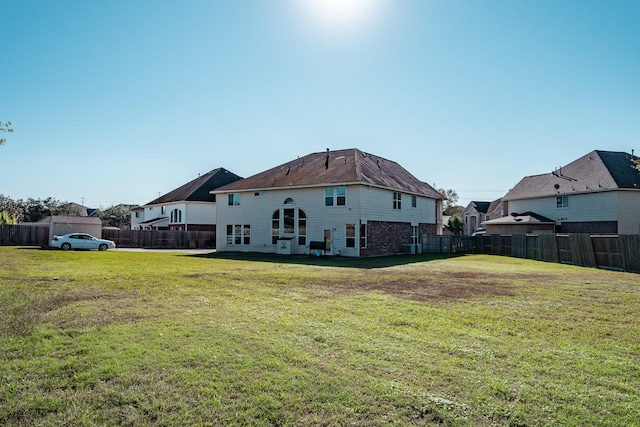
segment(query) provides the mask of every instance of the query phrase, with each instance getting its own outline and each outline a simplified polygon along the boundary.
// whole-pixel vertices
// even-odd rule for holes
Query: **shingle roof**
[[[417,179],[397,163],[356,149],[344,149],[332,151],[313,153],[288,162],[240,181],[235,182],[220,188],[215,191],[225,192],[243,190],[254,190],[344,184],[360,184],[369,185],[418,194],[437,199],[443,199],[443,195],[428,184]]]
[[[477,201],[472,201],[472,202],[475,206],[477,212],[482,213],[488,213],[491,202]]]
[[[158,204],[181,201],[197,201],[212,202],[216,200],[210,192],[222,186],[243,179],[223,168],[217,168],[155,199],[146,205]]]
[[[481,224],[486,225],[516,225],[526,223],[554,224],[555,224],[555,221],[546,217],[530,211],[524,213],[515,215],[511,215],[503,217],[482,222]]]
[[[505,201],[511,200],[552,196],[565,194],[623,189],[640,189],[640,172],[635,167],[635,162],[639,158],[627,153],[595,150],[582,157],[550,173],[525,177],[503,197]]]

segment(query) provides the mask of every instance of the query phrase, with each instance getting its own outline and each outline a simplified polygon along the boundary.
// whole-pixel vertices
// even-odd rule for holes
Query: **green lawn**
[[[48,251],[30,248],[0,247],[0,426],[133,425],[299,425],[358,426],[400,425],[543,426],[640,426],[640,275],[493,256],[473,255],[455,257],[405,256],[361,260],[244,256],[198,256],[176,253],[161,253]]]

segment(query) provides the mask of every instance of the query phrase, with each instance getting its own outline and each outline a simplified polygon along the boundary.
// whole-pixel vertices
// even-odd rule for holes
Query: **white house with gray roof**
[[[219,187],[241,179],[242,178],[223,168],[217,168],[192,180],[144,205],[131,209],[131,226],[133,230],[172,230],[195,231],[216,231],[216,203],[215,196],[209,192]]]
[[[525,177],[503,197],[510,216],[516,219],[518,213],[533,213],[555,221],[555,231],[562,233],[623,234],[640,234],[640,170],[638,170],[638,157],[624,152],[618,152],[595,150],[564,166],[556,169],[553,172]],[[492,221],[486,223],[491,226]]]

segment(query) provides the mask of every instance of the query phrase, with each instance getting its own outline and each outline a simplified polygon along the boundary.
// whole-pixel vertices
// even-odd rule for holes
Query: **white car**
[[[109,249],[114,249],[116,246],[114,242],[106,239],[99,239],[91,235],[84,233],[71,233],[60,236],[55,235],[49,245],[54,248],[59,248],[63,250],[78,249],[96,249],[102,251]]]
[[[480,227],[476,229],[475,232],[472,233],[472,236],[486,235],[486,230],[482,227]]]

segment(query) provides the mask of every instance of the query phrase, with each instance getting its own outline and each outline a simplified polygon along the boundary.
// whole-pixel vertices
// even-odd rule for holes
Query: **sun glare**
[[[389,0],[293,0],[299,11],[302,19],[307,24],[315,31],[327,36],[340,38],[352,35],[357,35],[369,30],[382,15],[385,3]]]

